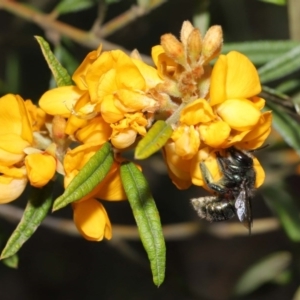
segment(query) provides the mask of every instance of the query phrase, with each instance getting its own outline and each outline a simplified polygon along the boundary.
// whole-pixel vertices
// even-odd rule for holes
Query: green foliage
[[[271,81],[282,78],[285,76],[290,74],[300,69],[300,44],[289,51],[279,56],[258,69],[259,74],[261,82],[264,84]]]
[[[53,53],[50,48],[50,45],[41,37],[37,36],[35,37],[39,44],[41,48],[43,54],[48,64],[48,65],[52,72],[54,78],[58,87],[61,86],[65,86],[72,85],[72,80],[66,69],[62,66]]]
[[[266,283],[274,280],[284,272],[290,264],[292,259],[292,255],[289,252],[284,251],[280,252],[277,252],[267,256],[251,266],[241,277],[238,281],[235,288],[234,293],[235,296],[240,296],[248,294],[252,292],[261,286]]]
[[[285,0],[260,0],[260,1],[273,4],[278,5],[286,5],[287,3],[287,1]]]
[[[159,214],[146,179],[140,170],[134,164],[130,162],[122,164],[121,169],[121,175],[123,186],[124,188],[139,230],[141,240],[148,255],[150,262],[154,282],[158,287],[163,283],[165,275],[165,271],[166,249]]]
[[[95,0],[87,0],[83,1],[79,0],[61,0],[57,5],[54,10],[58,12],[60,14],[65,14],[72,13],[84,10],[96,5],[99,2]]]
[[[300,220],[299,216],[300,212],[296,201],[286,190],[279,182],[271,186],[267,186],[263,187],[263,192],[264,198],[269,206],[278,218],[281,224],[287,235],[292,241],[296,242],[300,242]]]
[[[171,126],[164,121],[160,120],[155,123],[147,133],[146,135],[138,144],[135,151],[135,158],[138,159],[145,159],[147,158],[159,150],[163,147],[170,137],[173,131]]]
[[[261,65],[275,59],[279,56],[284,54],[288,51],[299,45],[299,41],[285,40],[280,40],[270,41],[265,40],[261,41],[256,41],[237,43],[225,43],[222,48],[222,53],[226,54],[231,51],[238,51],[242,53],[248,57],[255,65]]]
[[[3,264],[10,268],[17,269],[18,267],[19,258],[18,255],[14,254],[15,255],[12,255],[2,260]]]
[[[16,229],[14,230],[2,252],[0,259],[4,259],[15,255],[22,246],[34,233],[46,216],[52,204],[52,197],[53,183],[51,182],[41,189],[32,187],[30,196],[22,218]]]
[[[276,130],[280,133],[282,137],[286,142],[289,145],[300,155],[300,137],[299,124],[285,112],[279,108],[276,104],[274,104],[270,101],[269,101],[266,107],[266,109],[272,110],[273,120],[273,125]]]

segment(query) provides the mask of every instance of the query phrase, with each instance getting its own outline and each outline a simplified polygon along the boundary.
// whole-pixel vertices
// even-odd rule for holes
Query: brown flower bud
[[[186,48],[187,45],[187,42],[190,35],[194,28],[190,21],[184,21],[181,29],[180,35],[180,39],[183,44]]]
[[[53,139],[56,143],[60,144],[61,141],[66,139],[67,135],[65,133],[66,124],[66,120],[63,117],[56,115],[53,117],[52,126],[52,131]]]
[[[221,26],[216,25],[211,27],[210,27],[205,36],[203,40],[201,59],[204,64],[208,62],[220,54],[222,46],[223,41],[223,37],[222,30]]]
[[[192,64],[196,63],[199,59],[201,54],[202,46],[202,40],[200,31],[196,28],[194,28],[190,34],[190,35],[187,42],[187,54],[190,60],[191,65]]]
[[[170,34],[166,34],[161,37],[161,44],[163,48],[165,51],[166,55],[173,59],[175,62],[183,66],[186,66],[186,60],[185,53],[183,45],[174,35]]]

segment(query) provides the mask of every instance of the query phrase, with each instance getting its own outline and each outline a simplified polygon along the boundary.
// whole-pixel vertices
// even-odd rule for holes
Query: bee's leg
[[[205,163],[201,162],[200,165],[201,172],[204,180],[207,186],[213,191],[214,191],[219,194],[222,194],[226,192],[226,190],[220,182],[214,182],[212,176],[210,172],[206,166]]]
[[[203,197],[191,199],[191,202],[194,208],[198,214],[200,218],[205,219],[211,222],[220,221],[224,221],[230,219],[235,216],[235,214],[234,201],[222,200],[218,197],[212,196],[206,196],[208,197]]]
[[[239,166],[235,164],[235,162],[227,157],[221,156],[222,155],[218,152],[216,152],[218,164],[221,171],[223,175],[229,179],[230,181],[234,181],[235,179],[233,174],[238,174],[239,172]]]

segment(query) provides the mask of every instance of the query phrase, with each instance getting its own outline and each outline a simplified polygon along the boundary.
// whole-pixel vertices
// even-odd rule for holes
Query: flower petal
[[[256,172],[256,179],[255,186],[256,188],[260,187],[263,183],[265,179],[265,173],[263,168],[259,162],[257,158],[255,158],[254,156],[253,161],[254,168]]]
[[[176,186],[177,188],[181,190],[189,188],[191,185],[191,181],[189,169],[190,169],[190,160],[184,160],[175,153],[175,144],[169,142],[164,146],[163,150],[164,158],[167,164],[169,175],[172,181]]]
[[[229,125],[225,122],[221,121],[215,121],[217,122],[213,122],[205,124],[201,124],[199,127],[200,136],[204,143],[212,147],[213,148],[220,148],[222,144],[224,144],[227,140],[230,134],[231,129]]]
[[[190,169],[190,174],[192,181],[193,184],[198,186],[202,186],[207,189],[210,190],[203,179],[202,173],[200,167],[200,163],[205,163],[205,165],[209,171],[214,181],[218,181],[222,176],[216,157],[216,154],[213,152],[209,152],[211,151],[209,147],[205,147],[198,151],[197,155],[195,155],[191,162]]]
[[[236,145],[242,149],[256,149],[262,146],[266,139],[269,135],[271,131],[272,117],[272,113],[273,112],[269,111],[262,114],[259,121],[255,127],[243,138],[241,142]]]
[[[217,104],[219,104],[225,101],[227,96],[226,93],[226,83],[227,67],[227,63],[226,56],[224,55],[220,55],[216,63],[213,68],[211,75],[210,92],[210,105],[213,106]]]
[[[55,88],[48,91],[43,94],[39,101],[39,105],[47,114],[54,115],[60,115],[64,117],[69,117],[77,101],[85,92],[74,86],[65,86],[61,87]]]
[[[77,68],[72,77],[73,80],[79,89],[84,90],[88,89],[87,88],[87,84],[85,78],[86,75],[93,62],[98,58],[100,54],[102,49],[102,45],[100,45],[97,50],[92,50],[94,51],[89,52],[78,68]]]
[[[103,100],[101,104],[101,114],[106,123],[114,123],[120,121],[124,116],[124,112],[117,108],[114,103],[114,96],[112,95],[107,95]]]
[[[129,128],[122,130],[121,132],[111,138],[111,143],[112,141],[113,146],[119,149],[123,149],[128,147],[134,143],[136,139],[137,133],[136,131]]]
[[[250,60],[244,55],[240,53],[235,51],[231,51],[226,55],[227,61],[226,91],[227,99],[236,98],[248,98],[256,95],[261,92],[261,87],[259,77],[256,69]]]
[[[17,135],[21,138],[29,143],[32,143],[33,139],[31,126],[28,113],[23,99],[19,95],[8,94],[0,98],[0,136],[8,134],[13,134]]]
[[[198,151],[200,144],[199,132],[192,126],[181,125],[181,126],[174,131],[171,138],[172,138],[175,143],[175,150],[176,154],[180,156],[183,159],[191,159]]]
[[[73,216],[74,222],[78,230],[83,236],[86,239],[92,241],[101,241],[104,237],[107,239],[111,239],[112,235],[112,231],[111,224],[105,209],[102,204],[95,199],[91,198],[84,201],[73,203],[73,209],[74,211]]]
[[[186,106],[181,112],[180,121],[181,122],[187,125],[195,125],[201,122],[201,123],[205,123],[211,121],[216,117],[213,112],[211,107],[207,101],[208,100],[202,99],[197,99],[191,103]]]
[[[218,106],[217,111],[218,115],[233,129],[240,131],[251,130],[258,122],[260,118],[261,113],[255,106],[252,102],[246,99],[232,99],[224,102]]]
[[[242,98],[250,98],[260,93],[261,87],[259,77],[257,71],[251,61],[244,55],[236,51],[232,51],[225,55],[220,55],[212,71],[210,93],[210,104],[213,106],[222,103],[227,99]]]
[[[49,155],[40,153],[34,153],[26,156],[25,160],[25,164],[27,171],[29,180],[31,185],[39,188],[45,186],[53,177],[55,173],[56,169],[56,162],[55,158]]]
[[[25,188],[27,184],[27,177],[19,178],[14,178],[3,175],[0,175],[0,191],[1,189],[0,198],[0,204],[8,203],[16,199],[21,195]]]
[[[76,133],[76,138],[83,143],[95,143],[93,144],[99,143],[99,145],[101,145],[108,141],[110,136],[111,136],[112,130],[108,123],[105,122],[102,117],[96,117],[91,120],[90,120],[88,124],[81,129],[79,129]]]

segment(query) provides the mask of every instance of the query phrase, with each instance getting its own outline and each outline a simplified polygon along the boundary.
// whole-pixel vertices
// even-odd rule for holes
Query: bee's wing
[[[246,189],[242,189],[236,199],[235,204],[236,214],[238,218],[249,231],[249,235],[251,233],[252,221],[252,214],[251,199],[248,194]]]

